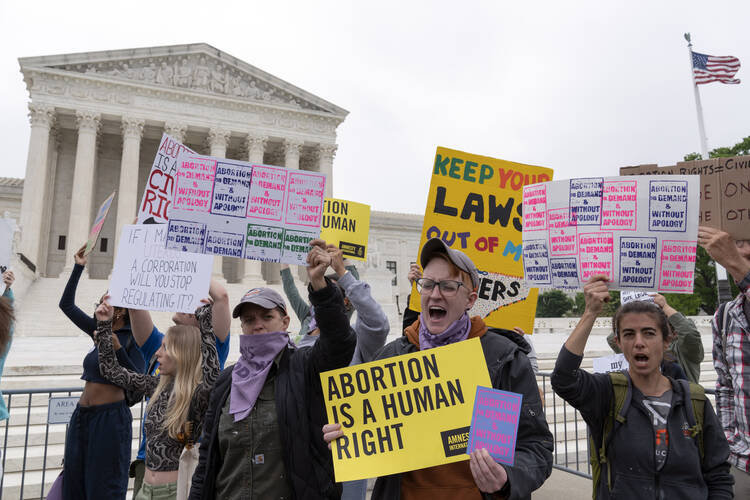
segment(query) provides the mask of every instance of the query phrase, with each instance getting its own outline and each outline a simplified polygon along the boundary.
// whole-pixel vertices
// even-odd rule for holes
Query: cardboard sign
[[[629,364],[622,353],[618,353],[610,356],[601,357],[593,359],[593,373],[608,373],[614,371],[620,371],[629,369]]]
[[[112,305],[127,308],[144,310],[194,313],[201,304],[200,300],[208,296],[213,260],[211,256],[164,249],[167,236],[167,226],[163,224],[124,226],[119,242],[117,255],[113,268],[109,291]]]
[[[476,338],[440,347],[321,373],[321,380],[329,422],[341,423],[344,436],[332,443],[335,477],[338,482],[391,474],[469,459],[465,454],[472,411],[474,393],[478,385],[491,385],[480,341]]]
[[[525,278],[536,286],[570,290],[581,289],[591,276],[602,274],[609,277],[611,289],[684,293],[692,293],[698,222],[698,176],[639,176],[623,177],[572,179],[524,187],[524,212],[546,213],[546,219],[540,216],[525,219],[523,231],[523,254]]]
[[[481,315],[488,326],[508,328],[517,326],[527,331],[532,331],[538,291],[525,284],[523,278],[522,254],[523,250],[521,235],[523,221],[529,211],[521,205],[524,185],[551,180],[553,171],[547,168],[520,164],[439,147],[436,153],[420,242],[420,249],[429,238],[439,237],[450,247],[460,250],[470,257],[480,272],[481,283],[477,291],[479,297],[469,315]],[[409,307],[420,312],[420,294],[414,288]]]
[[[486,449],[496,462],[513,466],[514,460],[519,419],[524,395],[485,387],[478,387],[476,393],[468,446],[466,453],[469,454],[477,449]]]
[[[167,248],[181,251],[301,265],[305,265],[310,241],[319,237],[326,178],[324,174],[191,154],[184,152],[178,158],[176,183],[168,227]]]
[[[116,192],[113,192],[100,206],[91,229],[84,252],[84,256],[89,255],[93,249],[99,237],[102,228],[107,216]]]
[[[727,157],[678,163],[674,166],[641,165],[620,168],[620,175],[700,175],[699,194],[700,199],[699,224],[725,230],[737,240],[750,240],[750,207],[747,202],[750,197],[750,156]]]
[[[50,397],[48,401],[48,409],[47,424],[68,424],[77,405],[79,400],[79,396],[73,396],[69,397]]]
[[[325,198],[323,206],[323,213],[320,237],[328,243],[338,245],[345,257],[358,260],[367,261],[367,244],[369,236],[370,206],[363,204],[339,199]]]
[[[137,224],[164,223],[168,221],[168,210],[173,198],[173,194],[175,183],[175,177],[177,169],[177,158],[181,152],[195,153],[187,147],[164,132],[144,190],[143,198],[139,206]]]

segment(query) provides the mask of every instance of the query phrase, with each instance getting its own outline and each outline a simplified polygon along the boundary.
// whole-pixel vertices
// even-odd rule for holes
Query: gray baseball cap
[[[440,253],[445,254],[452,263],[459,269],[470,275],[474,289],[478,288],[480,281],[478,272],[476,267],[472,261],[467,255],[460,251],[449,247],[439,238],[431,238],[423,245],[420,255],[420,262],[423,270],[434,255]]]
[[[281,308],[286,314],[286,304],[281,295],[272,289],[268,288],[253,288],[246,293],[235,307],[232,314],[233,319],[239,317],[243,305],[248,303],[255,304],[266,309],[273,309],[277,307]]]

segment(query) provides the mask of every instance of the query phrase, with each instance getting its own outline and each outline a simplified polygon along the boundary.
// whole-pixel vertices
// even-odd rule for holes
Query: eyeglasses
[[[735,240],[735,244],[737,248],[742,248],[747,245],[750,246],[750,240]]]
[[[447,280],[437,281],[427,278],[421,278],[416,281],[418,289],[421,294],[430,294],[435,287],[438,286],[440,293],[445,297],[451,297],[456,295],[461,286],[466,286],[462,282],[454,280]]]

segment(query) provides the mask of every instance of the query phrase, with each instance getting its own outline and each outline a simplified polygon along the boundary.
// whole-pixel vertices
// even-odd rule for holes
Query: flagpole
[[[685,33],[684,37],[688,42],[688,46],[690,66],[691,76],[693,84],[696,107],[697,116],[701,146],[701,154],[703,159],[708,159],[708,143],[704,125],[702,108],[699,91],[698,87],[695,80],[695,74],[694,72],[692,46],[690,33]]]

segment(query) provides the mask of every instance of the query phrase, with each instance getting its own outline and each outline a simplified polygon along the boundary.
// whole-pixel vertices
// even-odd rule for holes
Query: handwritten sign
[[[635,301],[654,302],[654,297],[650,294],[645,292],[633,291],[622,291],[620,297],[620,301],[622,305],[626,304],[629,302]]]
[[[612,288],[623,290],[692,293],[698,220],[698,176],[643,176],[575,179],[527,186],[524,193],[524,207],[527,198],[536,206],[546,208],[546,222],[523,225],[523,262],[525,278],[534,286],[572,290],[581,288],[590,277],[601,274],[610,278]]]
[[[467,455],[478,449],[486,449],[496,462],[512,466],[514,461],[519,419],[522,406],[523,394],[514,393],[485,387],[477,387],[469,436],[469,443],[466,451]]]
[[[700,202],[698,215],[700,224],[724,230],[738,240],[750,239],[750,208],[747,201],[750,196],[750,156],[738,156],[727,158],[718,158],[685,162],[680,162],[673,166],[641,165],[620,168],[620,175],[672,175],[677,176],[700,175],[698,195]],[[670,204],[674,208],[681,206],[678,201]],[[675,196],[679,196],[679,192],[672,192]]]
[[[535,190],[529,193],[529,207],[521,206],[525,186],[550,180],[552,176],[552,169],[526,165],[439,147],[434,160],[430,187],[419,248],[430,238],[439,236],[448,246],[462,251],[470,257],[479,270],[481,282],[477,291],[478,298],[469,314],[482,316],[486,324],[495,327],[517,326],[532,332],[538,290],[530,287],[523,281],[522,246],[521,235],[524,225],[546,232],[546,196],[544,186],[538,184]],[[420,311],[419,294],[414,288],[409,308]]]
[[[101,205],[98,211],[91,229],[84,252],[84,256],[90,254],[94,247],[99,236],[115,195],[114,191]]]
[[[77,405],[79,400],[79,396],[74,396],[70,397],[50,397],[48,401],[48,407],[47,424],[68,424]]]
[[[177,167],[176,160],[181,152],[195,153],[170,135],[163,133],[146,185],[138,213],[137,224],[164,223],[168,221],[168,210],[173,198]]]
[[[124,226],[118,245],[118,250],[112,273],[109,291],[112,305],[127,308],[144,310],[194,313],[201,304],[200,300],[207,297],[213,262],[212,256],[165,249],[168,230],[165,224]]]
[[[601,357],[593,359],[593,372],[596,373],[610,373],[608,372],[627,370],[629,368],[629,364],[622,353],[618,353],[610,356]]]
[[[369,235],[370,209],[369,205],[339,199],[327,198],[324,200],[322,224],[320,237],[328,243],[334,244],[340,248],[344,256],[349,258],[363,261],[367,259],[367,243]]]
[[[326,180],[324,175],[316,172],[295,171],[277,167],[205,156],[182,152],[178,159],[174,194],[168,226],[167,248],[179,251],[305,265],[311,239],[319,237],[322,220],[322,207]]]
[[[491,384],[480,341],[476,338],[445,346],[322,373],[321,378],[329,422],[341,423],[344,436],[332,443],[335,477],[338,482],[391,474],[465,460],[474,394],[477,386]]]

